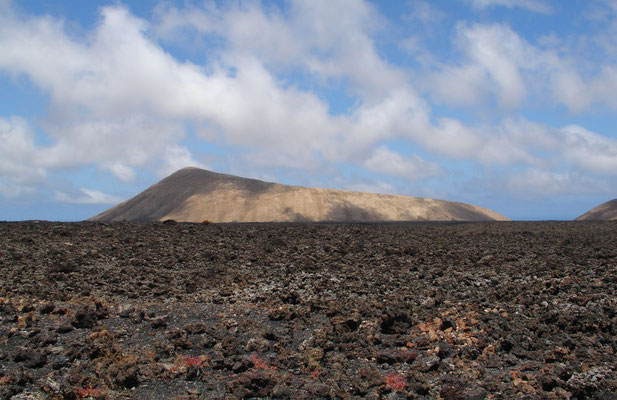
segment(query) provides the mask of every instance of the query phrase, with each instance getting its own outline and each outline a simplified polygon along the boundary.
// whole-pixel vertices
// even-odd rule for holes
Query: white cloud
[[[234,3],[219,7],[209,4],[202,8],[189,7],[181,9],[172,6],[160,7],[157,16],[157,23],[153,30],[162,38],[172,40],[180,35],[185,41],[191,32],[200,35],[215,35],[224,39],[229,46],[219,55],[223,62],[238,66],[246,56],[257,58],[270,67],[283,68],[296,67],[315,75],[324,82],[332,79],[349,81],[351,90],[365,100],[386,95],[390,90],[406,85],[406,78],[404,72],[384,61],[379,55],[369,34],[382,25],[382,18],[369,2],[348,0],[333,2],[325,0],[305,1],[295,0],[290,2],[286,13],[273,6],[269,7],[267,11],[254,3]]]
[[[50,18],[3,17],[4,29],[19,33],[3,36],[4,57],[0,56],[0,67],[17,74],[25,74],[52,93],[51,117],[45,121],[46,129],[56,142],[41,155],[40,166],[56,168],[96,163],[125,183],[135,179],[134,168],[160,158],[165,172],[194,161],[188,149],[177,147],[176,143],[183,136],[182,121],[188,119],[217,131],[225,143],[254,149],[243,159],[257,165],[309,168],[320,162],[362,162],[362,157],[378,142],[395,137],[407,138],[434,152],[459,159],[469,158],[486,163],[533,162],[533,156],[506,131],[488,132],[488,128],[469,127],[454,119],[442,118],[431,125],[428,106],[407,83],[401,71],[383,60],[377,53],[368,32],[376,28],[370,21],[375,12],[368,4],[349,8],[324,2],[296,2],[291,5],[288,16],[274,8],[268,12],[256,5],[233,5],[223,9],[210,4],[203,9],[164,8],[158,24],[159,33],[166,34],[188,26],[206,35],[214,33],[225,37],[230,45],[220,52],[223,64],[212,64],[210,70],[185,62],[179,62],[148,37],[149,24],[120,7],[102,8],[102,20],[86,42],[75,41],[66,34],[61,23]],[[508,26],[459,26],[459,43],[470,61],[468,65],[445,69],[442,85],[456,100],[494,90],[504,106],[513,106],[521,102],[527,91],[520,69],[533,67],[534,63],[523,64],[522,60],[533,59],[536,54]],[[346,77],[363,100],[349,115],[331,116],[325,103],[312,93],[283,85],[267,66],[271,64],[305,65],[325,79]],[[299,39],[289,43],[276,42],[291,36]],[[391,164],[390,171],[397,175],[401,169]],[[48,56],[54,59],[50,69],[45,66]],[[279,50],[287,57],[277,58]]]
[[[580,168],[585,171],[602,174],[617,175],[617,140],[604,137],[589,131],[579,126],[574,125],[563,128],[561,132],[564,138],[563,149],[563,156],[566,161]]]
[[[186,119],[216,126],[228,144],[260,147],[293,154],[323,148],[328,140],[349,125],[344,119],[330,116],[328,106],[311,93],[283,87],[256,56],[235,53],[228,57],[238,66],[232,75],[228,67],[216,67],[209,73],[194,65],[177,61],[145,36],[146,23],[130,15],[125,8],[107,7],[102,10],[103,19],[87,43],[74,42],[63,31],[60,23],[49,18],[3,18],[6,35],[0,35],[4,57],[0,55],[0,67],[16,74],[25,74],[52,93],[52,115],[46,122],[47,130],[56,142],[44,157],[43,164],[51,168],[97,162],[124,181],[132,179],[126,168],[143,165],[151,159],[161,157],[183,134],[179,121]],[[45,67],[47,57],[53,58],[56,65]]]
[[[551,129],[524,121],[508,121],[507,126],[512,131],[519,131],[519,135],[512,134],[511,137],[531,148],[550,153],[533,167],[533,163],[528,163],[529,167],[521,172],[507,174],[505,178],[506,188],[512,193],[535,197],[569,194],[608,193],[614,190],[614,178],[617,174],[617,140],[599,135],[576,125],[572,125],[556,129]],[[528,141],[533,138],[537,138],[535,144]]]
[[[565,105],[569,109],[574,112],[579,113],[585,112],[595,106],[606,107],[613,110],[617,109],[617,100],[614,94],[617,89],[617,64],[599,64],[593,74],[586,72],[587,77],[579,70],[585,70],[586,68],[582,66],[578,67],[571,61],[564,59],[560,59],[552,66],[548,68],[544,72],[550,85],[550,91],[556,103]]]
[[[70,194],[59,191],[55,191],[55,200],[63,203],[84,204],[117,204],[123,201],[123,198],[105,193],[98,190],[82,188],[81,187],[77,193]]]
[[[440,71],[435,73],[429,73],[428,77],[422,84],[432,91],[433,97],[437,102],[456,105],[470,106],[481,103],[491,90],[491,86],[486,83],[487,77],[485,73],[481,67],[474,65],[469,65],[453,66],[447,65],[442,67]]]
[[[408,180],[418,180],[438,175],[444,171],[438,164],[427,161],[416,155],[411,156],[406,158],[399,154],[389,149],[385,146],[379,146],[364,163],[364,166],[371,171],[385,173],[406,178]]]
[[[525,105],[529,100],[538,98],[546,103],[563,104],[571,111],[579,113],[587,110],[596,104],[617,110],[617,100],[614,94],[617,89],[617,65],[608,51],[602,62],[587,63],[579,54],[581,50],[574,44],[556,39],[540,38],[537,44],[530,43],[506,24],[474,25],[459,24],[456,30],[455,42],[462,55],[461,60],[440,64],[436,70],[428,72],[421,85],[439,102],[461,106],[486,106],[496,98],[503,109],[513,109]],[[598,41],[593,38],[582,36],[582,43]],[[594,57],[601,57],[594,48]]]
[[[37,150],[34,141],[34,134],[31,129],[26,120],[16,117],[6,119],[0,117],[0,192],[7,197],[17,197],[34,191],[32,186],[42,182],[46,176],[45,171],[40,165],[40,154]]]
[[[538,0],[471,0],[471,3],[474,8],[482,9],[490,7],[501,6],[509,8],[515,8],[515,7],[527,9],[527,10],[539,13],[548,14],[552,13],[553,10],[551,6],[544,1]]]
[[[125,165],[120,162],[108,162],[101,165],[102,169],[111,171],[116,178],[122,182],[127,183],[133,182],[136,178],[135,170]]]
[[[407,72],[387,61],[379,52],[372,37],[383,23],[371,3],[352,1],[295,1],[286,7],[238,2],[179,8],[168,2],[158,7],[154,26],[120,6],[101,8],[101,21],[81,38],[68,34],[61,19],[23,15],[8,9],[0,15],[0,72],[26,77],[50,96],[49,111],[40,124],[53,143],[45,147],[35,146],[33,133],[24,120],[0,120],[0,133],[6,145],[0,149],[0,188],[4,194],[41,179],[48,171],[94,164],[123,182],[135,181],[137,167],[150,166],[161,176],[186,165],[201,165],[187,147],[179,146],[187,122],[196,127],[197,135],[225,147],[241,147],[245,152],[232,157],[244,164],[243,169],[288,167],[314,171],[338,163],[364,165],[367,169],[410,179],[439,175],[440,166],[415,156],[407,157],[378,144],[389,139],[409,140],[425,150],[450,159],[474,161],[484,166],[521,164],[535,170],[562,165],[591,173],[611,174],[615,157],[613,142],[594,133],[571,128],[555,129],[522,120],[505,119],[499,124],[473,126],[452,118],[432,118],[430,107],[410,83]],[[574,110],[583,110],[598,102],[617,108],[617,68],[607,65],[585,76],[565,53],[528,42],[506,25],[460,25],[456,31],[456,42],[463,59],[441,65],[429,74],[433,96],[445,103],[478,105],[496,99],[506,111],[523,105],[528,97],[539,92]],[[284,72],[300,73],[317,86],[340,85],[357,101],[347,114],[331,115],[328,104],[311,90],[280,79]],[[208,47],[205,66],[178,60],[160,44],[168,40],[188,40],[192,43],[218,43]],[[416,19],[438,18],[429,2],[418,2],[414,11]],[[82,192],[68,198],[86,201],[105,199],[102,193]],[[538,1],[517,2],[518,6],[541,12]],[[491,5],[514,6],[513,2],[477,2],[479,8]],[[415,41],[410,48],[424,48]]]
[[[519,36],[506,25],[476,25],[471,26],[461,25],[457,28],[457,36],[456,43],[466,57],[461,65],[444,65],[438,73],[432,75],[432,79],[435,83],[433,89],[437,99],[457,104],[471,104],[476,103],[483,99],[487,93],[493,93],[497,98],[502,106],[508,108],[519,106],[527,94],[526,84],[522,71],[535,68],[538,58],[535,49],[522,40]]]
[[[457,120],[449,118],[440,118],[437,125],[430,130],[428,134],[423,134],[416,138],[431,150],[455,158],[462,158],[473,157],[474,154],[480,154],[480,149],[483,144],[482,138],[477,131],[475,131]]]
[[[587,92],[588,90],[587,86],[580,76],[575,72],[571,70],[563,70],[555,73],[552,78],[553,86],[552,92],[556,101],[565,105],[570,109],[574,111],[581,111],[589,107],[592,102],[592,100]]]
[[[45,124],[50,135],[56,138],[56,142],[41,153],[41,165],[50,168],[60,168],[99,163],[104,170],[109,170],[122,181],[129,182],[134,178],[130,171],[131,167],[144,165],[149,161],[161,156],[167,147],[182,137],[183,133],[180,124],[168,119],[162,119],[139,114],[139,110],[135,110],[135,115],[124,118],[111,115],[107,118],[87,118],[80,116],[73,117],[69,116],[65,119],[48,120]]]
[[[603,103],[613,109],[617,109],[617,98],[615,94],[617,91],[617,64],[613,65],[605,66],[602,71],[591,84],[591,89],[595,102],[599,103]]]
[[[54,144],[40,154],[39,165],[48,168],[60,168],[99,163],[123,181],[134,179],[129,167],[142,165],[159,155],[183,135],[175,118],[181,113],[182,101],[190,92],[191,86],[204,77],[193,65],[179,63],[146,38],[143,33],[147,26],[145,22],[130,15],[124,8],[109,7],[102,9],[103,19],[87,41],[78,41],[66,35],[62,23],[49,17],[24,17],[8,12],[0,17],[0,69],[16,75],[24,74],[51,95],[50,116],[42,122],[47,134],[54,140]]]
[[[241,160],[244,164],[249,165],[254,168],[292,168],[307,171],[317,171],[325,167],[326,161],[318,152],[308,148],[304,151],[288,152],[272,151],[268,149],[255,149],[239,155],[236,159]]]
[[[191,166],[201,168],[207,168],[207,166],[200,162],[194,160],[189,150],[185,147],[177,145],[174,145],[167,148],[163,156],[163,165],[158,170],[157,176],[164,177],[180,169]]]

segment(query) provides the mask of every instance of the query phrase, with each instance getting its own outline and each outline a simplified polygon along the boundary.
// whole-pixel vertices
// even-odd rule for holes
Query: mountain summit
[[[508,220],[505,216],[484,208],[463,203],[396,195],[391,195],[291,186],[217,173],[189,166],[174,173],[132,198],[90,219],[94,221],[146,221],[170,219],[187,222],[201,222],[205,220],[213,222],[306,222],[319,221],[348,222],[418,221],[477,221]]]
[[[575,219],[578,221],[591,220],[617,220],[617,199],[613,199],[598,206],[594,208],[582,215]]]

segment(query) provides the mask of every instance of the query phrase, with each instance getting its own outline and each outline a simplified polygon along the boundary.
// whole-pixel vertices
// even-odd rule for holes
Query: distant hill
[[[146,221],[171,219],[184,222],[201,222],[205,220],[213,222],[311,222],[322,221],[345,222],[430,221],[474,221],[509,220],[503,216],[488,209],[463,203],[395,195],[389,195],[291,186],[217,173],[189,166],[174,173],[132,198],[90,219],[94,221]]]
[[[617,220],[617,199],[613,199],[598,206],[589,211],[575,219],[578,221],[593,220]]]

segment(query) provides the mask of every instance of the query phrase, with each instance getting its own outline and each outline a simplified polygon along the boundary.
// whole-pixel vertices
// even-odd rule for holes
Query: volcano
[[[508,218],[488,209],[463,203],[424,198],[293,186],[285,185],[213,172],[193,167],[187,167],[176,172],[132,198],[89,219],[93,221],[159,221],[171,219],[180,222],[376,222],[401,221],[504,221]]]
[[[617,220],[617,199],[613,199],[598,206],[585,213],[577,218],[575,219],[578,221],[593,220],[597,221],[604,220]]]

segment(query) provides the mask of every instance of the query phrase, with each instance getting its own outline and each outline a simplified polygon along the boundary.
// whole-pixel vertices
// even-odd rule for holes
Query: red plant
[[[406,385],[405,381],[403,376],[402,376],[398,374],[392,373],[385,376],[385,380],[387,388],[391,390],[401,390],[405,389]]]
[[[102,393],[101,389],[95,388],[92,386],[84,388],[78,388],[77,391],[78,396],[82,398],[93,397],[98,398],[96,397],[101,397]]]
[[[264,359],[255,353],[251,356],[251,359],[255,367],[255,368],[276,370],[276,367],[270,366],[268,364]]]
[[[194,366],[201,366],[203,362],[197,357],[191,356],[186,356],[186,358],[184,361],[183,365],[187,367]]]
[[[204,361],[199,357],[197,357],[188,355],[183,358],[177,357],[175,364],[167,368],[169,372],[174,373],[174,374],[183,372],[186,369],[192,366],[202,367]]]

